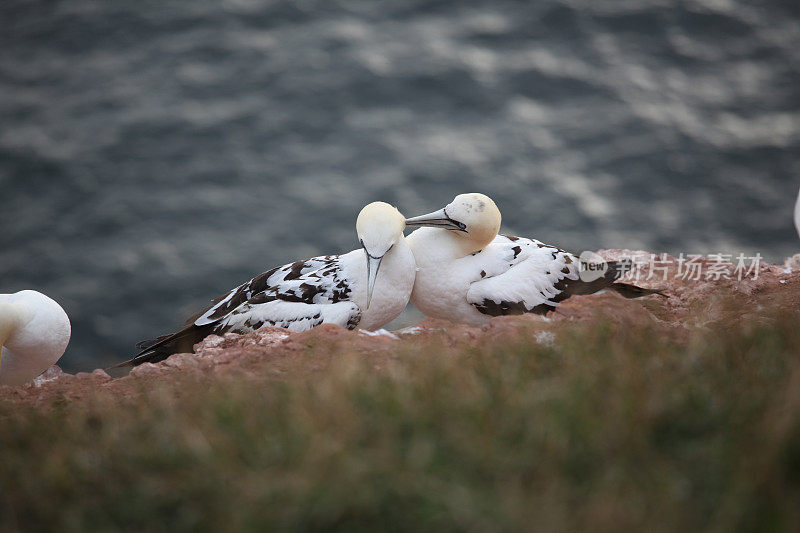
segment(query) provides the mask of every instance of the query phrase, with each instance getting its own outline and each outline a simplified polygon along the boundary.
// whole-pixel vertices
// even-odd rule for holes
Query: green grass
[[[659,327],[598,322],[572,326],[559,334],[555,348],[530,342],[530,331],[499,344],[486,342],[453,350],[433,343],[404,345],[377,369],[370,355],[341,352],[316,372],[300,371],[243,382],[229,378],[203,382],[189,381],[140,390],[136,398],[120,399],[105,391],[79,401],[56,400],[47,405],[0,403],[0,530],[250,531],[259,529],[306,530],[512,531],[800,531],[800,314],[777,312],[757,325],[719,324],[682,339]]]

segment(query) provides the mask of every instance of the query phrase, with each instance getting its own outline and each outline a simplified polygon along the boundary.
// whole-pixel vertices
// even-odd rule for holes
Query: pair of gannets
[[[658,292],[615,282],[619,275],[619,269],[610,268],[604,276],[589,282],[580,280],[578,259],[567,252],[531,239],[498,235],[501,219],[500,211],[489,197],[479,193],[461,194],[439,211],[406,220],[396,208],[382,202],[369,203],[358,215],[356,228],[361,248],[342,255],[329,255],[294,262],[265,272],[216,299],[210,306],[188,320],[183,330],[137,344],[141,351],[136,357],[117,366],[133,366],[146,362],[158,362],[177,352],[191,352],[194,345],[210,334],[250,333],[268,324],[302,332],[325,322],[349,328],[375,329],[398,317],[410,299],[421,311],[429,316],[473,324],[483,324],[493,316],[528,313],[544,314],[570,295],[593,293],[608,287],[630,298]],[[405,238],[403,232],[407,226],[423,226]]]

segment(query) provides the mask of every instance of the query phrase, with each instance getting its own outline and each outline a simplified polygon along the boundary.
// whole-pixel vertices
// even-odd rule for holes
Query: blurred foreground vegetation
[[[559,333],[553,346],[533,342],[529,331],[505,343],[447,352],[433,340],[426,350],[398,344],[397,353],[378,369],[365,354],[339,353],[318,370],[249,379],[186,380],[139,388],[127,398],[102,390],[85,400],[36,405],[0,401],[0,530],[252,531],[258,529],[476,531],[530,530],[549,531],[800,531],[800,314],[778,311],[759,323],[712,324],[680,338],[659,327],[603,322],[573,325]]]

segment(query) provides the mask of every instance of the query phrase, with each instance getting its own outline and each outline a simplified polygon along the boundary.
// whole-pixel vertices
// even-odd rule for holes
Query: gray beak
[[[455,231],[466,232],[466,225],[460,222],[455,221],[448,216],[444,208],[437,211],[427,214],[407,219],[405,220],[407,226],[418,226],[435,227]]]
[[[366,307],[369,308],[378,272],[383,256],[379,257],[373,257],[365,250],[367,261],[367,298]]]

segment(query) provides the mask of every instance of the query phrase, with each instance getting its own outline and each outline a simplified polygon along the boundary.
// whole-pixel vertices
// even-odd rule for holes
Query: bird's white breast
[[[417,261],[417,271],[410,301],[422,312],[428,316],[476,325],[484,324],[489,321],[490,317],[479,312],[467,300],[466,295],[471,284],[480,278],[480,254],[457,257],[462,251],[452,246],[452,237],[445,231],[434,228],[421,228],[411,233],[407,239]]]

